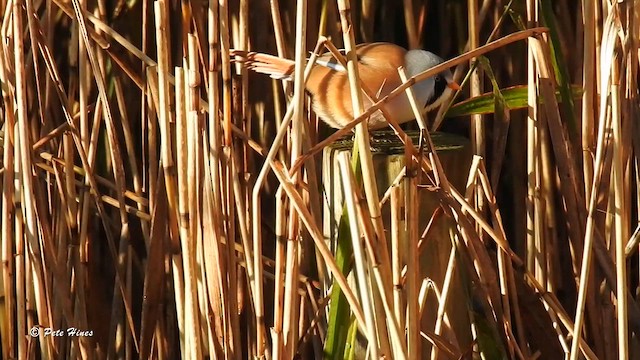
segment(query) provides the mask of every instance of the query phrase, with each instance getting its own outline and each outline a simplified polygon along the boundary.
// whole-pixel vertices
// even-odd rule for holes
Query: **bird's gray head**
[[[455,84],[451,71],[447,69],[430,78],[415,84],[412,88],[418,101],[424,105],[425,110],[429,110],[439,105],[447,93],[451,91],[451,84]],[[405,56],[405,66],[408,76],[414,76],[427,70],[445,61],[437,55],[425,50],[409,50]]]

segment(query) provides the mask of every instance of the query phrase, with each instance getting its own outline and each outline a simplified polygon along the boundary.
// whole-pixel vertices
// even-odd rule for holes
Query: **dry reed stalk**
[[[401,328],[394,316],[394,309],[389,289],[391,285],[388,267],[385,267],[382,263],[382,255],[374,242],[375,236],[374,228],[367,208],[362,203],[364,198],[361,194],[359,188],[351,186],[351,188],[359,201],[356,206],[365,244],[366,253],[369,260],[368,264],[368,272],[373,274],[373,279],[369,279],[371,291],[375,308],[374,315],[378,333],[378,338],[381,356],[385,356],[385,354],[391,354],[391,348],[395,349],[394,355],[401,359],[407,358],[406,342],[405,337],[401,335]]]
[[[403,167],[393,181],[391,181],[389,186],[385,191],[380,201],[379,206],[382,208],[386,202],[390,201],[392,193],[399,185],[402,180],[406,175],[406,167]]]
[[[272,169],[282,185],[292,204],[296,209],[307,230],[310,233],[315,244],[331,272],[344,294],[351,307],[358,324],[362,329],[366,328],[363,314],[356,297],[349,286],[345,277],[339,270],[328,247],[325,243],[322,235],[316,224],[312,221],[312,217],[308,210],[303,205],[302,199],[290,183],[290,179],[284,170],[284,168],[278,161],[274,161]]]
[[[15,158],[20,159],[20,188],[21,203],[26,227],[24,236],[15,237],[19,243],[24,241],[24,245],[20,244],[16,247],[17,251],[21,246],[28,254],[24,262],[31,262],[32,266],[24,269],[30,269],[34,288],[38,318],[38,323],[46,325],[51,323],[51,319],[49,309],[44,302],[45,290],[43,265],[40,261],[41,251],[39,240],[37,236],[38,228],[36,221],[35,192],[32,175],[31,142],[30,130],[28,125],[27,81],[25,69],[21,64],[25,64],[24,43],[22,36],[18,35],[13,38],[14,65],[15,63],[15,89],[17,117],[16,121],[17,132],[16,141],[19,154]],[[14,0],[12,8],[14,34],[22,34],[23,24],[22,8],[23,2]],[[54,349],[51,340],[39,342],[41,352],[45,358],[52,358]],[[27,354],[23,342],[22,353]],[[26,327],[20,327],[26,335]],[[26,296],[30,296],[30,291],[27,291]]]
[[[1,235],[2,239],[14,239],[13,218],[16,211],[15,205],[14,178],[14,165],[15,139],[14,126],[15,122],[13,104],[7,93],[3,92],[3,106],[7,114],[5,118],[2,145],[3,155],[2,159],[4,168],[2,175],[2,206]],[[2,241],[2,272],[4,303],[4,321],[2,327],[3,335],[2,340],[3,358],[8,358],[16,353],[15,344],[16,333],[7,330],[4,324],[17,324],[15,309],[18,309],[16,295],[12,284],[18,284],[15,272],[16,260],[13,255],[15,247],[14,241]],[[7,82],[8,78],[4,46],[0,46],[0,81]]]
[[[299,298],[295,284],[299,270],[300,230],[298,217],[294,209],[290,209],[290,213],[288,219],[287,240],[284,302],[283,335],[286,359],[292,359],[297,347],[298,331],[295,311],[298,307]],[[296,38],[295,54],[294,85],[292,102],[293,108],[293,120],[290,135],[290,149],[289,154],[293,163],[302,153],[303,139],[304,104],[305,84],[305,73],[307,29],[307,0],[297,1],[296,12],[295,39]],[[296,185],[302,180],[299,172],[292,177],[291,181]]]
[[[186,105],[184,81],[184,72],[182,68],[176,66],[175,71],[175,112],[176,134],[176,150],[177,182],[179,234],[181,249],[187,249],[189,238],[189,217],[187,181],[188,157],[188,129],[186,115]],[[192,285],[190,279],[185,270],[191,271],[190,267],[184,262],[182,254],[175,254],[171,257],[172,263],[172,271],[174,279],[174,292],[178,330],[178,336],[180,349],[180,353],[187,356],[191,350],[187,348],[187,332],[189,331],[185,326],[185,308],[188,304],[186,294]]]
[[[456,268],[456,259],[457,247],[455,244],[454,235],[452,229],[450,232],[452,245],[442,286],[442,290],[438,297],[438,306],[435,325],[434,326],[434,335],[441,335],[443,324],[447,319],[446,309],[449,298],[449,293],[451,288],[453,275]],[[433,360],[438,359],[440,347],[434,345],[431,352],[431,359]]]
[[[159,107],[157,108],[158,116],[158,121],[161,139],[160,149],[169,210],[168,212],[172,243],[175,248],[178,239],[178,228],[176,196],[176,172],[173,153],[173,144],[170,129],[170,120],[169,85],[167,77],[169,73],[169,62],[170,58],[168,41],[167,36],[167,26],[168,22],[167,13],[167,5],[164,0],[156,0],[154,4],[155,24],[157,44],[158,72],[158,97]]]
[[[471,116],[471,143],[474,154],[481,156],[485,156],[486,148],[485,142],[486,140],[485,129],[482,115],[479,114]],[[469,26],[468,25],[469,39],[469,50],[477,49],[480,44],[479,36],[480,30],[480,24],[477,17],[478,13],[478,0],[469,0],[467,5]],[[482,79],[483,75],[479,67],[475,67],[470,76],[470,96],[472,97],[481,95],[483,92],[483,86]],[[474,64],[478,58],[471,58],[469,61],[469,68],[474,68]],[[476,205],[478,209],[482,209],[482,204],[479,199]]]
[[[536,274],[539,283],[544,283],[540,276],[540,241],[540,231],[542,227],[542,219],[540,191],[541,181],[540,167],[541,159],[540,143],[541,121],[539,117],[537,88],[538,82],[532,40],[529,40],[527,55],[528,70],[527,75],[527,87],[528,91],[527,104],[528,108],[527,125],[527,180],[526,221],[526,262],[527,270]],[[527,0],[527,27],[538,25],[538,2]]]
[[[298,217],[294,209],[289,209],[289,215],[287,219],[286,244],[284,291],[283,327],[284,353],[283,358],[292,359],[298,346],[298,324],[296,311],[299,304],[299,296],[297,288],[294,284],[296,282],[300,267],[299,260],[301,256],[300,252],[299,235],[299,226]],[[296,179],[292,179],[292,183],[297,183]]]
[[[262,239],[261,218],[260,192],[265,182],[269,171],[278,161],[275,159],[279,152],[282,142],[287,134],[287,130],[293,118],[294,108],[294,104],[292,103],[287,107],[287,111],[282,120],[278,131],[266,156],[265,155],[264,163],[257,176],[252,191],[251,198],[253,223],[252,221],[253,251],[254,254],[262,254]],[[254,265],[255,283],[253,284],[255,293],[255,312],[257,327],[257,332],[263,335],[256,335],[256,342],[258,346],[257,353],[261,354],[265,352],[265,348],[264,335],[266,331],[264,323],[264,298],[263,285],[261,282],[263,271],[263,265],[261,261],[255,261]],[[314,65],[317,54],[325,39],[320,38],[314,50],[313,55],[306,65],[304,80],[308,78],[311,68]]]
[[[91,47],[85,20],[78,0],[73,0],[72,4],[82,38],[85,43],[89,61],[92,69],[104,113],[107,134],[109,155],[113,168],[113,173],[116,185],[117,198],[120,205],[119,215],[121,224],[120,231],[119,247],[116,251],[114,238],[108,235],[108,243],[113,259],[119,259],[116,269],[115,295],[113,301],[114,319],[118,319],[120,303],[124,309],[126,325],[130,328],[131,333],[135,333],[130,301],[124,281],[126,262],[126,250],[130,235],[127,214],[125,210],[125,202],[124,193],[126,188],[124,168],[116,134],[116,128],[109,103],[104,75],[100,70],[100,64],[96,55]],[[138,348],[137,341],[133,341],[137,350]],[[118,326],[114,320],[112,326]],[[109,347],[110,352],[114,347]]]
[[[224,261],[220,259],[221,249],[221,244],[216,241],[207,241],[207,235],[213,235],[214,239],[219,238],[216,234],[216,219],[219,215],[213,202],[211,178],[211,168],[207,156],[207,152],[203,150],[203,176],[204,180],[202,204],[203,208],[202,227],[202,242],[198,244],[200,268],[200,276],[204,281],[199,282],[199,297],[201,312],[203,327],[202,336],[207,339],[203,344],[207,353],[219,356],[226,349],[231,349],[233,345],[227,344],[233,342],[236,336],[224,337],[224,319],[228,317],[221,310],[215,311],[212,315],[209,309],[222,309],[227,311],[223,297],[226,283],[223,271]],[[204,150],[209,141],[205,133],[201,145]],[[228,354],[237,356],[237,351],[233,352],[229,350]]]
[[[465,194],[465,199],[468,201],[474,199],[488,205],[489,212],[492,216],[492,221],[496,233],[506,242],[506,235],[502,226],[499,213],[496,206],[496,200],[492,194],[482,157],[474,155],[469,172]],[[525,358],[520,349],[513,341],[508,341],[513,338],[511,315],[511,306],[508,295],[509,293],[509,288],[515,289],[515,284],[509,279],[507,274],[512,270],[509,255],[505,250],[502,249],[497,253],[499,289],[502,318],[502,327],[504,330],[507,341],[506,345],[510,357],[514,359],[514,353],[518,354],[520,358]]]
[[[307,189],[305,201],[307,201],[315,221],[320,225],[322,222],[322,203],[323,205],[322,193],[318,191],[311,191],[311,189],[319,189],[323,186],[317,182],[322,178],[317,167],[317,163],[314,158],[310,158],[305,165],[305,172],[302,181],[306,185]],[[304,255],[311,252],[315,255],[316,263],[315,268],[311,266],[310,261],[313,257],[310,255],[301,261],[301,272],[306,273],[317,271],[317,279],[322,282],[327,278],[326,267],[322,262],[321,257],[311,245],[311,240],[307,234],[303,233],[302,251]],[[317,135],[314,130],[317,125],[312,123],[313,119],[306,119],[303,122],[303,144],[302,153],[308,151],[317,140]],[[307,101],[307,109],[312,105]],[[314,62],[315,53],[311,57]],[[313,303],[312,299],[309,300]]]
[[[614,241],[616,269],[617,292],[618,296],[616,304],[617,318],[618,355],[620,359],[629,359],[628,301],[626,295],[628,291],[627,272],[627,264],[624,249],[628,235],[629,224],[626,218],[626,201],[630,196],[625,189],[624,178],[626,159],[623,148],[622,127],[622,121],[620,107],[619,87],[620,71],[617,57],[614,57],[612,64],[611,83],[611,92],[612,152],[612,185],[614,209],[614,229],[615,237]]]
[[[149,158],[147,176],[147,192],[150,194],[149,199],[149,208],[154,208],[156,201],[155,195],[160,171],[159,166],[160,164],[158,150],[159,150],[158,141],[158,122],[152,119],[157,119],[157,115],[159,107],[158,84],[157,63],[155,66],[145,66],[147,82],[145,87],[141,88],[146,95],[147,103],[142,105],[145,112],[149,118],[144,119],[142,123],[142,129],[146,128],[149,132],[149,136],[146,142],[146,150]]]
[[[280,11],[279,0],[270,0],[270,13],[271,13],[275,39],[278,56],[284,58],[288,58],[289,51],[285,44],[284,33]]]
[[[400,209],[402,194],[402,189],[398,186],[392,186],[390,189],[390,198],[391,218],[390,222],[391,242],[391,261],[393,285],[394,314],[397,322],[402,329],[406,328],[405,306],[403,293],[402,276],[402,272],[404,261],[406,256],[400,243],[401,239],[405,238],[402,233],[404,226],[402,215]],[[399,351],[395,347],[393,351]]]
[[[222,148],[224,135],[219,115],[222,111],[220,107],[221,97],[220,80],[222,61],[220,54],[221,50],[220,21],[220,2],[216,0],[209,0],[208,4],[207,19],[208,26],[207,37],[208,46],[207,89],[207,99],[209,143],[208,150],[204,155],[209,159],[205,164],[210,164],[210,170],[206,172],[210,177],[212,191],[211,208],[217,209],[213,221],[213,229],[218,234],[222,234],[223,218],[222,214],[224,185],[223,180],[223,172],[219,170],[223,165],[223,152]],[[218,269],[215,273],[215,277],[208,274],[212,280],[208,280],[209,300],[213,307],[217,309],[223,309],[223,290],[218,285],[223,283],[222,269]],[[215,337],[212,353],[221,351],[225,343],[224,336],[224,311],[218,311],[214,317],[213,334],[208,337]],[[213,255],[218,257],[220,244],[211,247],[214,251]],[[248,266],[252,266],[250,254],[245,254],[245,260]],[[205,105],[201,99],[200,103]]]
[[[86,25],[78,0],[72,1],[76,18],[78,22],[82,38],[87,48],[88,57],[96,83],[102,104],[109,143],[110,156],[114,167],[113,169],[117,192],[119,201],[123,208],[125,203],[123,194],[125,190],[124,169],[120,154],[118,142],[115,134],[116,130],[111,110],[109,103],[104,75],[100,70],[100,66],[96,55],[90,46],[88,31]],[[128,236],[126,212],[121,209],[120,214],[122,226],[121,240],[125,240]],[[127,310],[129,319],[131,317],[130,312]]]
[[[185,271],[185,305],[185,327],[188,331],[185,335],[187,354],[193,358],[201,358],[203,353],[202,347],[201,324],[199,301],[198,266],[198,251],[200,214],[198,210],[199,201],[198,186],[198,142],[201,140],[197,123],[187,114],[187,160],[188,164],[187,171],[187,191],[189,222],[189,234],[182,251]],[[189,104],[188,81],[184,81],[185,86],[186,104]],[[221,292],[224,291],[223,284],[219,284]]]
[[[503,296],[503,309],[507,322],[505,326],[511,338],[513,338],[513,322],[515,322],[518,336],[518,342],[514,340],[512,346],[510,346],[510,356],[514,357],[513,350],[522,358],[526,358],[530,356],[526,342],[525,333],[514,276],[514,268],[505,251],[498,252],[498,264],[500,280],[501,293]],[[484,161],[480,161],[478,169],[478,176],[484,197],[487,201],[494,225],[506,240],[506,234],[503,225],[502,217],[499,210],[495,196],[492,192]],[[510,319],[512,313],[514,320]]]
[[[377,242],[381,247],[381,254],[387,256],[386,245],[386,238],[383,227],[381,214],[379,206],[379,197],[375,178],[369,141],[369,133],[367,123],[360,122],[356,127],[356,141],[358,148],[361,165],[362,176],[369,212],[372,219],[377,238]],[[360,116],[363,112],[363,103],[362,94],[360,90],[362,88],[358,72],[357,65],[358,61],[355,50],[355,41],[351,19],[351,9],[349,0],[337,0],[338,6],[347,60],[346,67],[348,75],[354,117]]]
[[[122,82],[120,78],[114,78],[114,87],[119,111],[121,115],[121,119],[126,150],[128,160],[128,164],[130,168],[134,190],[137,197],[143,198],[143,180],[140,173],[135,156],[135,142],[133,138],[133,133],[132,128],[126,109],[127,107]],[[149,233],[149,224],[144,221],[141,224],[142,230],[142,234],[146,243],[148,243]],[[144,205],[138,201],[137,206],[139,211],[144,211],[145,209]],[[74,191],[71,187],[67,192],[74,198]],[[67,168],[71,169],[73,167],[69,166]],[[127,192],[125,191],[125,197]]]
[[[584,191],[586,203],[589,203],[590,189],[593,179],[593,156],[595,144],[595,138],[594,133],[595,125],[594,114],[596,94],[596,86],[598,79],[594,77],[596,75],[595,66],[595,62],[597,58],[595,50],[595,34],[596,30],[595,15],[596,2],[586,1],[582,1],[582,15],[584,20],[583,33],[583,60],[582,83],[583,88],[582,105],[582,161],[584,181],[585,187]]]
[[[456,359],[463,358],[466,354],[461,352],[460,350],[455,348],[456,347],[449,343],[444,338],[432,332],[426,330],[421,332],[421,336],[429,342],[436,348],[440,349],[446,354],[448,358],[452,358]]]
[[[415,21],[414,11],[415,9],[415,5],[413,0],[403,0],[403,7],[405,23],[406,32],[408,40],[409,49],[414,49],[419,48],[420,37],[417,25]]]
[[[511,249],[509,245],[503,237],[491,227],[487,221],[481,216],[455,188],[449,188],[444,190],[444,193],[452,195],[453,199],[458,203],[462,211],[468,212],[469,214],[478,224],[491,238],[501,250],[505,251],[510,257],[518,266],[523,264],[523,262]]]
[[[257,176],[253,188],[251,196],[252,210],[253,254],[262,254],[262,232],[261,225],[262,221],[260,203],[260,191],[265,182],[269,170],[274,166],[275,158],[287,133],[289,125],[293,119],[294,105],[292,102],[287,108],[287,112],[283,118],[277,133],[265,158],[264,163]],[[264,322],[263,287],[261,282],[263,269],[262,261],[256,260],[254,273],[256,282],[254,283],[255,299],[255,307],[256,321],[258,325],[258,332],[266,333],[264,326]],[[308,78],[311,68],[315,63],[319,50],[325,40],[326,39],[320,38],[317,43],[313,53],[305,68],[305,79]],[[264,338],[262,335],[257,337],[258,351],[259,355],[264,352],[264,344],[259,341]]]
[[[244,251],[245,262],[250,265],[246,267],[247,273],[247,279],[250,285],[254,279],[253,268],[253,257],[251,253],[251,237],[248,229],[250,222],[248,218],[250,211],[249,205],[251,200],[247,190],[249,185],[248,179],[240,179],[239,174],[249,174],[253,163],[253,158],[249,149],[249,145],[245,142],[236,140],[236,148],[241,147],[242,151],[237,151],[232,154],[234,165],[241,169],[232,172],[232,180],[234,191],[235,207],[238,219],[237,226]],[[242,128],[244,133],[252,134],[252,124],[249,118],[250,114],[249,93],[249,84],[248,69],[241,67],[240,72],[242,82],[241,87]],[[239,44],[238,48],[248,50],[250,44],[249,11],[250,9],[248,0],[241,0],[239,7],[239,28],[237,31],[239,34]],[[251,286],[249,286],[249,296],[253,298]],[[239,300],[239,307],[243,302],[245,301]],[[213,182],[214,189],[218,183]],[[237,289],[244,289],[240,285]]]
[[[608,146],[605,142],[606,133],[609,131],[611,119],[608,114],[607,93],[601,93],[599,124],[594,171],[594,177],[591,187],[591,192],[589,196],[588,209],[581,269],[580,274],[580,280],[576,312],[574,334],[571,348],[570,359],[575,360],[578,356],[578,346],[584,320],[584,311],[586,299],[587,284],[590,272],[595,228],[595,214],[598,190],[605,170],[604,163],[605,150]],[[608,88],[610,83],[610,67],[615,44],[616,30],[613,22],[614,14],[613,10],[609,15],[605,24],[604,45],[603,54],[610,56],[601,65],[601,83],[603,88]]]
[[[404,187],[405,197],[404,201],[405,213],[405,227],[407,234],[405,247],[407,276],[406,278],[407,290],[407,333],[408,355],[411,358],[420,358],[422,353],[420,343],[420,321],[418,301],[419,297],[419,280],[420,269],[418,245],[418,223],[419,199],[417,193],[419,170],[418,166],[414,162],[408,147],[413,147],[411,140],[407,138],[405,144],[405,163],[406,175],[404,179]],[[427,132],[427,125],[424,119],[411,88],[407,88],[406,92],[413,111],[419,125],[423,134]],[[404,70],[401,66],[398,70],[400,77],[403,82],[407,82],[407,77]],[[422,158],[419,153],[417,163]]]
[[[23,229],[22,212],[16,212],[15,221],[14,239],[16,239],[15,250],[15,275],[16,287],[15,292],[16,314],[16,331],[22,333],[26,333],[27,329],[26,310],[26,292],[25,257],[25,247],[22,239],[24,235]],[[17,336],[17,345],[16,349],[19,356],[26,357],[27,351],[27,338],[23,336]],[[16,149],[16,154],[19,154],[19,150]],[[19,171],[19,165],[15,167]]]
[[[286,230],[286,224],[285,220],[288,202],[286,200],[283,187],[280,186],[276,192],[275,196],[276,202],[275,227],[276,246],[275,255],[275,271],[274,308],[273,312],[274,316],[274,325],[271,332],[272,336],[272,346],[273,352],[272,359],[276,359],[281,357],[284,350],[284,340],[282,339],[284,310],[283,304],[284,290],[279,284],[284,283],[285,274]]]
[[[443,214],[443,211],[441,207],[438,207],[432,214],[420,237],[420,240],[418,244],[418,252],[422,252],[427,240],[428,240],[431,235],[432,230],[436,228],[436,221],[440,220]]]
[[[367,269],[365,262],[366,257],[360,241],[361,234],[358,222],[357,204],[357,200],[354,195],[357,184],[351,169],[350,159],[348,153],[344,152],[339,155],[338,160],[341,172],[341,177],[345,200],[349,216],[349,222],[351,238],[353,243],[353,253],[355,262],[356,276],[359,288],[360,298],[365,316],[366,324],[367,327],[363,330],[367,337],[370,356],[373,360],[380,358],[376,324],[374,317],[374,306],[369,289]]]
[[[479,246],[480,242],[477,233],[471,229],[470,219],[466,218],[466,213],[489,234],[499,247],[507,253],[519,266],[522,262],[509,247],[504,238],[500,237],[475,210],[457,191],[448,181],[436,152],[431,152],[429,157],[436,180],[441,189],[440,194],[447,205],[446,211],[451,212],[458,224],[460,233],[474,262],[476,272],[472,275],[482,280],[482,292],[481,299],[486,303],[487,309],[493,313],[492,322],[503,320],[502,310],[498,307],[499,292],[497,285],[496,276],[486,251],[483,247]],[[421,165],[424,172],[428,171],[427,165],[424,161]],[[427,134],[426,138],[433,149],[432,139]]]

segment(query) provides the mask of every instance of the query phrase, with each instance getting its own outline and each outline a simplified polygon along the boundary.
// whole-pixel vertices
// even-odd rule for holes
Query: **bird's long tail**
[[[230,53],[231,57],[237,62],[243,63],[247,68],[256,72],[268,75],[272,78],[283,80],[290,80],[294,71],[295,63],[294,61],[267,54],[254,52],[249,52],[241,50],[231,50]]]

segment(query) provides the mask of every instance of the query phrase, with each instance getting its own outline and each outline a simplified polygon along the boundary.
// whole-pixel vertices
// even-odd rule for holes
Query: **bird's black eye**
[[[440,82],[442,80],[440,76],[441,75],[436,75],[434,78],[434,79],[436,82]]]

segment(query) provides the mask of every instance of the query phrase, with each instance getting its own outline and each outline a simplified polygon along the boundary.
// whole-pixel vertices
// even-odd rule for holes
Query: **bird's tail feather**
[[[241,50],[231,50],[230,53],[231,57],[237,62],[243,63],[247,68],[256,72],[268,75],[275,79],[286,80],[290,80],[294,71],[295,63],[294,61],[266,54],[254,52],[249,52]]]

